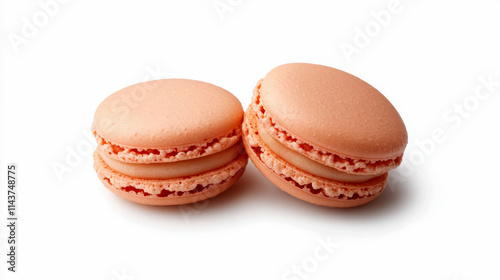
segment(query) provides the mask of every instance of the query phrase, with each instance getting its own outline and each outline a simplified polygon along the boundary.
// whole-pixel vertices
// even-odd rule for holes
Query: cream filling
[[[239,149],[240,141],[229,148],[217,153],[207,156],[194,159],[179,161],[175,162],[142,164],[134,163],[127,163],[113,159],[103,153],[99,153],[104,162],[112,169],[122,174],[137,178],[152,179],[164,179],[177,178],[200,174],[211,170],[219,168],[229,163],[238,156],[240,152]]]
[[[364,182],[381,175],[382,174],[370,175],[357,175],[346,173],[331,167],[326,166],[310,159],[293,150],[283,145],[266,132],[260,123],[258,123],[257,128],[259,134],[262,140],[269,148],[273,152],[284,160],[296,167],[304,171],[317,176],[336,181],[353,183]]]

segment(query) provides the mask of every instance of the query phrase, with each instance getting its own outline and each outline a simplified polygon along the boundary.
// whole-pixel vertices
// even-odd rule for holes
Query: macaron
[[[241,177],[249,160],[241,144],[243,109],[238,99],[228,91],[214,85],[199,81],[183,79],[163,79],[140,83],[122,89],[108,96],[98,107],[95,113],[92,129],[98,144],[94,156],[94,167],[104,186],[117,195],[133,202],[149,205],[177,205],[191,203],[213,197],[228,189]]]
[[[247,152],[254,165],[275,185],[285,192],[297,198],[314,204],[332,207],[351,207],[368,203],[380,195],[386,186],[389,171],[400,165],[407,142],[407,131],[401,116],[387,98],[376,89],[359,78],[340,70],[326,66],[303,63],[292,63],[279,66],[270,71],[254,88],[252,102],[246,111],[243,126],[244,144]]]

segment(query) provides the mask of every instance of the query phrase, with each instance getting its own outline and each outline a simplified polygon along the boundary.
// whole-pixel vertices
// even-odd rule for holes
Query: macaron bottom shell
[[[188,204],[214,197],[231,187],[243,174],[249,157],[243,153],[226,165],[222,167],[200,174],[181,178],[163,179],[148,179],[136,178],[124,175],[110,168],[100,156],[97,151],[94,155],[94,167],[99,178],[107,189],[119,196],[130,201],[141,204],[162,206]]]
[[[243,125],[243,142],[248,155],[259,171],[281,190],[297,198],[314,204],[331,207],[353,207],[365,204],[373,200],[380,195],[386,186],[388,174],[387,172],[377,177],[361,183],[357,183],[339,182],[319,177],[299,169],[285,161],[278,156],[267,147],[258,134],[257,125],[257,118],[250,105],[245,114],[245,119]],[[325,187],[318,187],[320,185]]]

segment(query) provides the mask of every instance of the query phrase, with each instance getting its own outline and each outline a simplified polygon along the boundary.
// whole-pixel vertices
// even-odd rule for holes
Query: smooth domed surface
[[[407,143],[407,134],[405,126],[399,114],[390,102],[377,90],[367,83],[356,77],[340,70],[320,65],[301,63],[293,63],[279,66],[270,71],[263,80],[260,90],[262,104],[274,121],[296,136],[308,142],[338,154],[367,159],[384,159],[402,155]]]
[[[94,128],[98,135],[117,145],[146,148],[155,148],[172,147],[186,145],[197,145],[202,142],[223,136],[240,125],[243,117],[243,109],[237,98],[229,92],[212,84],[198,81],[183,79],[163,79],[136,84],[118,91],[108,97],[99,105],[94,118]]]

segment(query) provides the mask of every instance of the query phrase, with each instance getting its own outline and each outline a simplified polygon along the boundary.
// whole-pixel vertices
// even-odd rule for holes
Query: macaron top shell
[[[388,159],[403,155],[407,142],[407,134],[405,126],[399,114],[390,102],[377,90],[369,84],[354,76],[340,70],[320,65],[301,63],[293,63],[279,66],[270,71],[263,80],[260,89],[260,96],[263,107],[276,123],[295,136],[315,146],[333,153],[355,158],[372,159]]]
[[[133,85],[120,90],[106,98],[98,107],[95,114],[93,126],[96,134],[113,144],[128,147],[153,148],[162,148],[191,145],[197,145],[225,135],[238,128],[243,118],[243,109],[237,98],[226,90],[208,83],[184,79],[165,79],[145,82]]]

